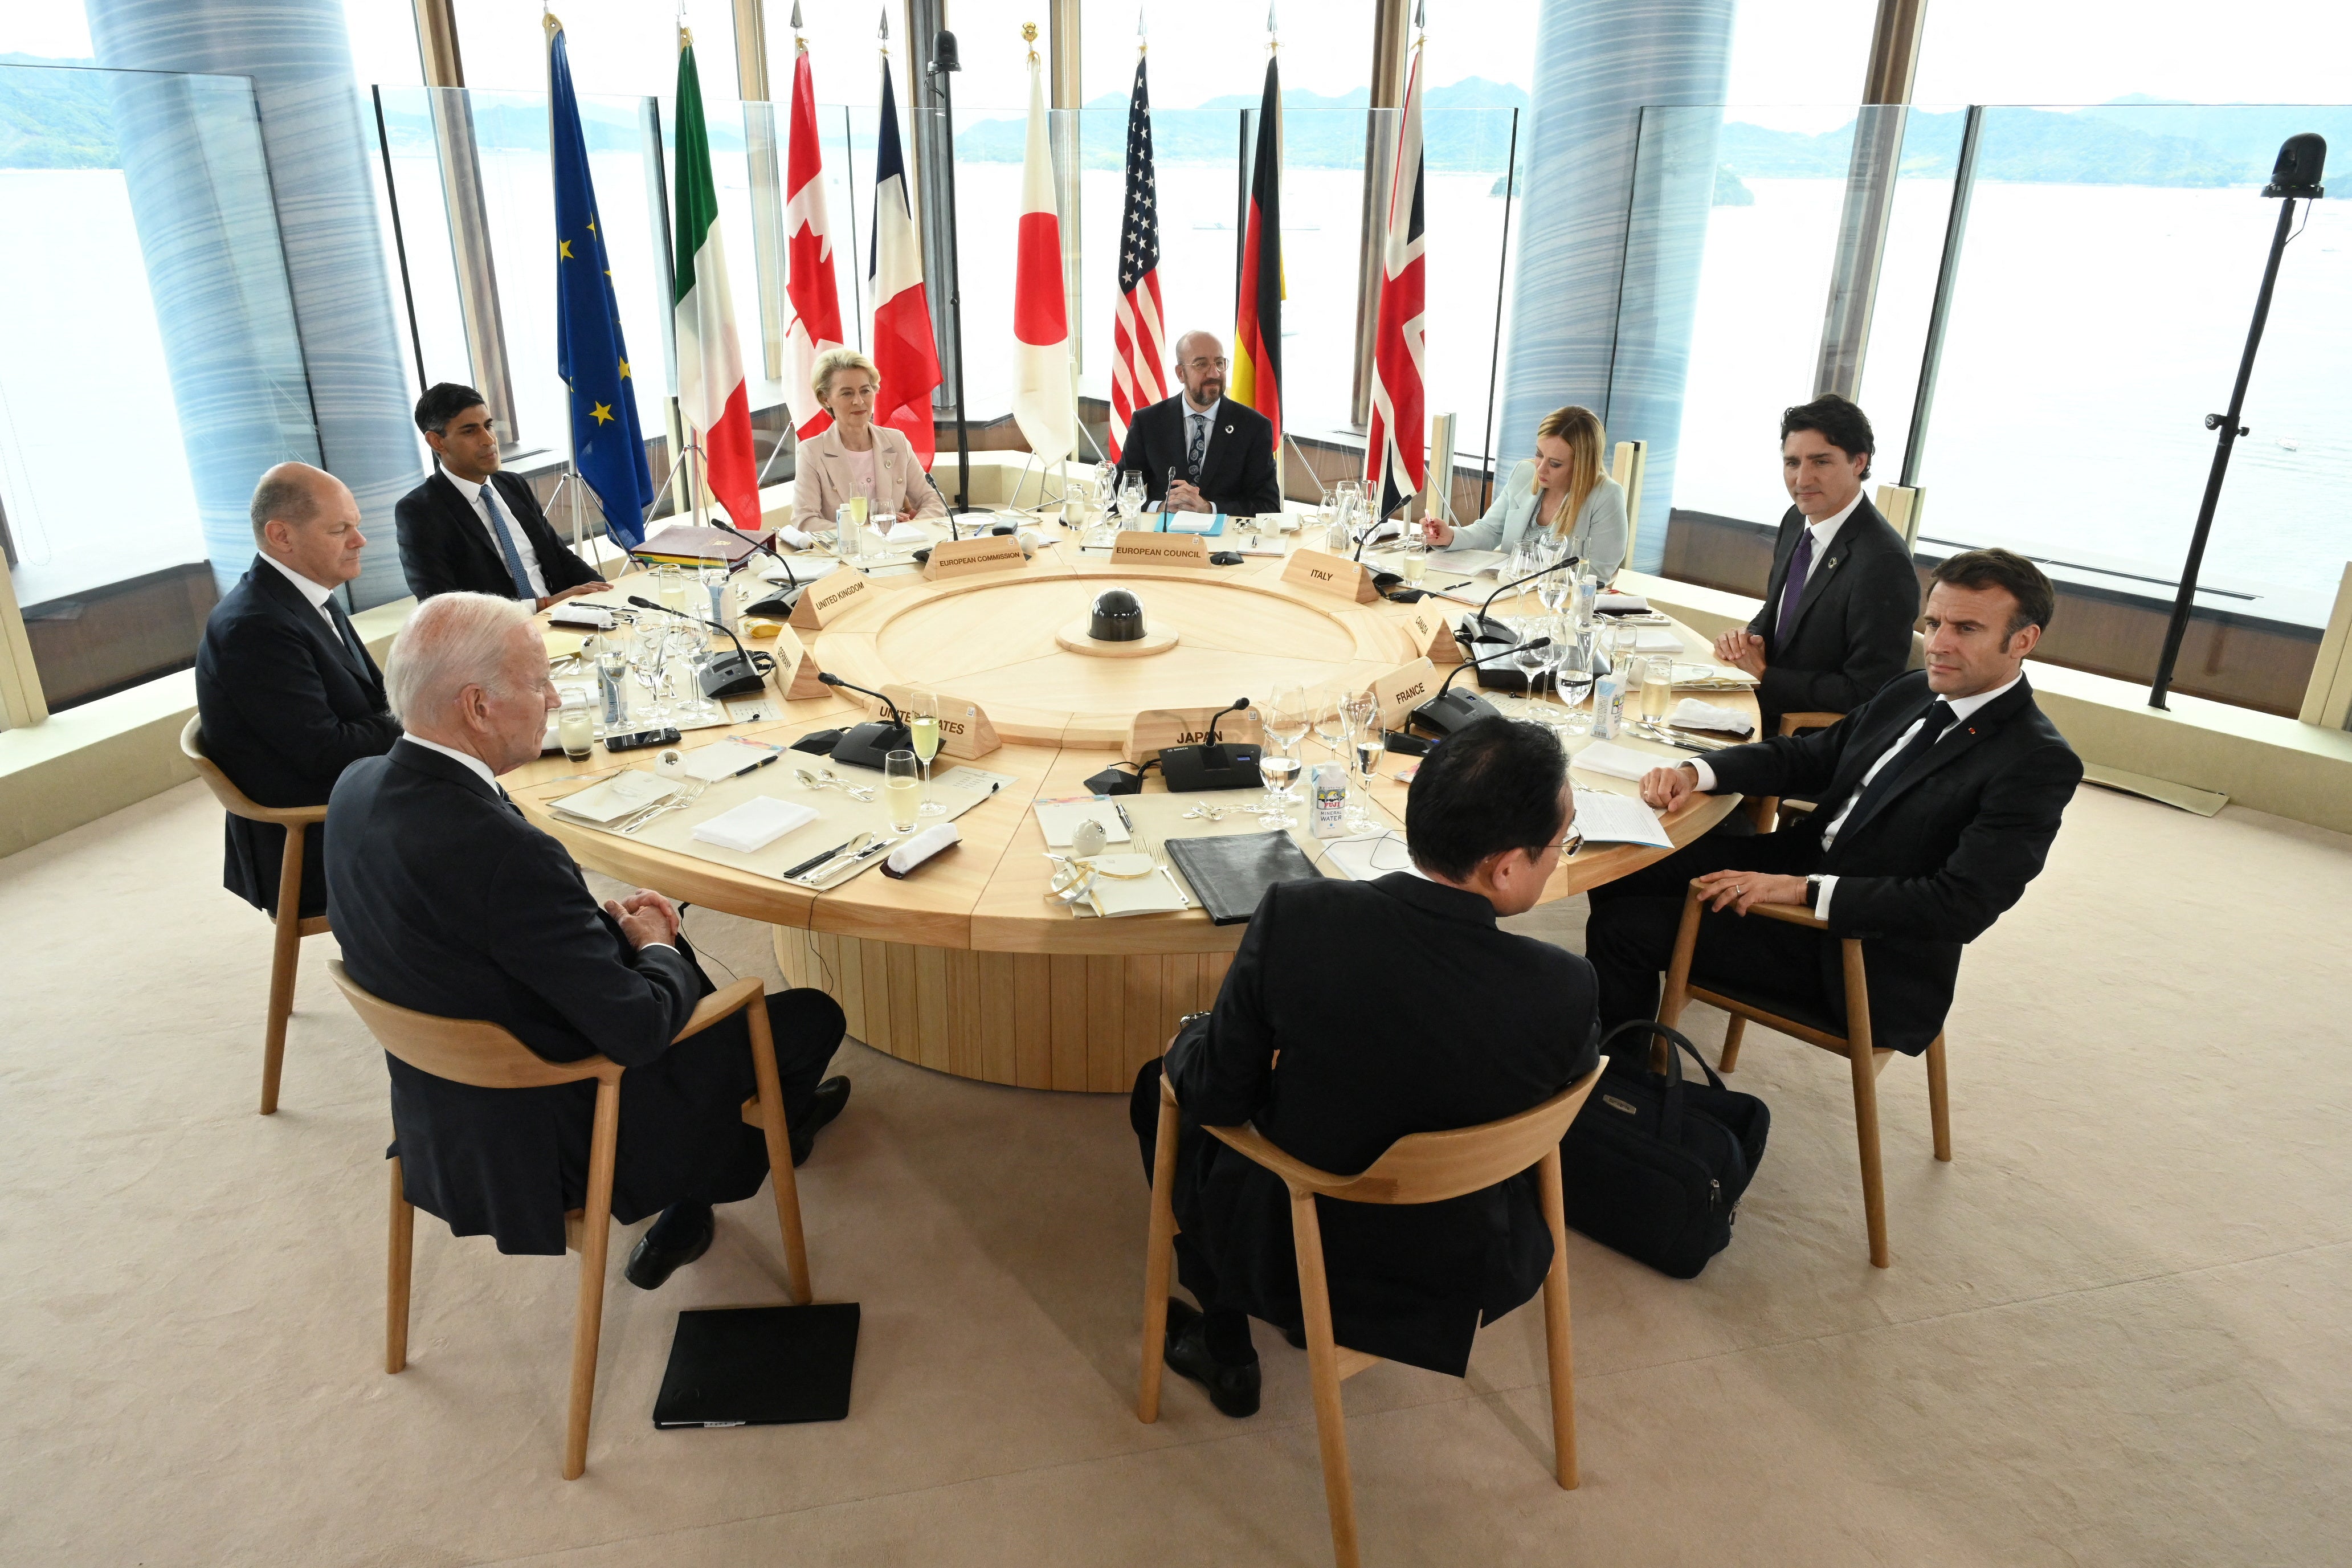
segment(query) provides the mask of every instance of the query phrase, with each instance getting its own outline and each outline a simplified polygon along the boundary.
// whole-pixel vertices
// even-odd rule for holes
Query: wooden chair
[[[1438,1202],[1491,1186],[1536,1165],[1539,1169],[1540,1204],[1553,1238],[1554,1257],[1543,1289],[1558,1481],[1567,1490],[1579,1485],[1573,1405],[1573,1374],[1559,1142],[1599,1079],[1601,1065],[1549,1100],[1517,1115],[1478,1126],[1400,1138],[1362,1174],[1349,1177],[1322,1172],[1295,1160],[1250,1127],[1208,1127],[1204,1131],[1282,1178],[1288,1187],[1312,1387],[1335,1556],[1341,1568],[1357,1568],[1360,1562],[1339,1384],[1381,1359],[1335,1343],[1315,1196],[1369,1204],[1415,1205]],[[1139,1419],[1157,1421],[1173,1241],[1172,1183],[1177,1159],[1179,1109],[1171,1084],[1162,1075],[1148,1247]]]
[[[259,1114],[272,1115],[278,1107],[287,1025],[290,1015],[300,938],[329,931],[326,916],[302,918],[300,910],[307,826],[325,821],[327,805],[278,808],[261,806],[244,795],[203,751],[200,716],[191,716],[180,735],[180,747],[221,805],[232,816],[284,827],[286,843],[281,863],[265,1037],[265,1058]]]
[[[1731,1014],[1718,1068],[1727,1074],[1735,1069],[1746,1023],[1752,1020],[1848,1058],[1850,1063],[1871,1262],[1883,1268],[1890,1264],[1875,1084],[1893,1050],[1873,1047],[1862,941],[1840,938],[1847,1022],[1843,1034],[1831,1016],[1796,1008],[1784,1001],[1760,1002],[1692,981],[1690,970],[1702,907],[1699,885],[1694,881],[1686,899],[1659,1010],[1659,1022],[1675,1026],[1687,1000],[1698,1000]],[[1935,1159],[1952,1160],[1945,1037],[1940,1031],[1927,1049],[1926,1060]],[[1748,913],[1826,931],[1826,923],[1802,906],[1759,904]]]
[[[1626,552],[1622,569],[1631,566],[1638,534],[1646,464],[1647,442],[1641,440],[1621,440],[1614,447],[1611,473],[1623,489],[1627,517]]]
[[[1845,714],[1821,710],[1806,710],[1782,714],[1778,733],[1785,738],[1804,731],[1826,728],[1842,721]],[[1781,797],[1755,797],[1747,803],[1746,808],[1758,834],[1775,831],[1782,819],[1784,806]],[[1809,812],[1813,808],[1809,803],[1790,803],[1787,809],[1792,814],[1801,811]]]
[[[583,1473],[598,1353],[618,1131],[620,1065],[600,1055],[572,1062],[547,1062],[499,1026],[420,1014],[383,1001],[356,984],[340,961],[329,962],[333,980],[384,1049],[417,1069],[458,1083],[484,1089],[523,1089],[594,1079],[597,1085],[585,1208],[565,1214],[567,1247],[582,1254],[563,1477],[573,1480]],[[802,1305],[813,1298],[792,1155],[761,981],[751,976],[703,998],[676,1039],[682,1040],[741,1010],[746,1016],[758,1093],[742,1107],[742,1119],[764,1131],[792,1301]],[[396,1374],[405,1367],[415,1210],[404,1197],[401,1160],[391,1163],[386,1315],[386,1372]]]

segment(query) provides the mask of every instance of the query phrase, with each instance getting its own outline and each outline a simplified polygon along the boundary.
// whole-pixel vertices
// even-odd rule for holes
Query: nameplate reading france
[[[854,570],[842,569],[832,572],[803,590],[788,624],[805,631],[820,630],[865,601],[862,596],[872,590],[869,580]]]
[[[1374,679],[1370,687],[1381,705],[1384,729],[1402,730],[1412,711],[1434,698],[1439,683],[1433,662],[1425,657],[1409,662]]]
[[[1110,560],[1113,566],[1153,565],[1177,567],[1207,567],[1210,563],[1206,539],[1195,534],[1167,534],[1138,531],[1123,531],[1118,535]]]
[[[928,580],[951,578],[978,573],[1018,569],[1027,563],[1017,538],[1011,535],[985,535],[974,538],[935,543],[921,574]]]
[[[1293,552],[1281,575],[1285,582],[1351,599],[1360,603],[1373,603],[1379,596],[1370,570],[1359,563],[1320,551],[1301,549]]]

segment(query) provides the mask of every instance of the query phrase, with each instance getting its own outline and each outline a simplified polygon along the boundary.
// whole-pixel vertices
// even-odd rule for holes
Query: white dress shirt
[[[1895,738],[1872,763],[1822,831],[1823,849],[1832,846],[1855,803],[1882,769],[1911,742],[1926,720],[1924,712]],[[1937,698],[1953,710],[1953,720],[1937,737],[1937,743],[1954,733],[1968,718],[2016,686],[2022,673],[2000,686],[1969,697],[1956,699]],[[1821,876],[1814,908],[1815,913],[1826,921],[1836,879],[1835,876]],[[1693,759],[1689,763],[1696,776],[1696,787],[1700,792],[1713,793],[1716,782],[1713,770],[1704,759]]]
[[[1838,532],[1864,499],[1863,492],[1859,489],[1845,507],[1829,517],[1808,524],[1808,530],[1812,539],[1812,554],[1808,569],[1807,586],[1813,580]],[[1778,626],[1782,613],[1776,598],[1769,625]],[[1784,581],[1783,595],[1787,591]]]
[[[450,474],[448,479],[467,499],[488,535],[493,552],[503,566],[507,557],[499,539],[499,529],[484,507],[484,490],[491,498],[512,537],[534,597],[548,597],[550,593],[530,535],[488,479],[472,486]]]
[[[278,572],[298,589],[341,640],[340,628],[336,627],[332,614],[327,607],[333,593],[332,587],[318,584],[282,562],[264,552],[259,557]]]

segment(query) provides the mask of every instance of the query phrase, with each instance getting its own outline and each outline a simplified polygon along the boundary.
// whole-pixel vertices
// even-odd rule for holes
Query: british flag
[[[1423,489],[1425,474],[1425,315],[1423,167],[1419,68],[1422,50],[1416,43],[1400,122],[1384,246],[1374,364],[1375,374],[1367,455],[1367,481],[1380,485],[1380,517],[1387,517],[1403,500]]]
[[[1160,252],[1145,62],[1139,58],[1130,101],[1125,174],[1125,202],[1120,245],[1120,292],[1115,328],[1108,429],[1110,457],[1117,461],[1134,412],[1168,397],[1167,367],[1170,362],[1157,271]]]

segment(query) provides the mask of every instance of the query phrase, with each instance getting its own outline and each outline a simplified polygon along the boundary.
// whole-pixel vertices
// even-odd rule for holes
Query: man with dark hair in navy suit
[[[401,559],[407,584],[419,601],[452,591],[469,591],[530,602],[536,610],[609,585],[557,537],[527,482],[503,471],[494,421],[479,392],[457,384],[442,383],[428,389],[419,399],[414,417],[437,460],[436,472],[396,503],[394,516]]]

